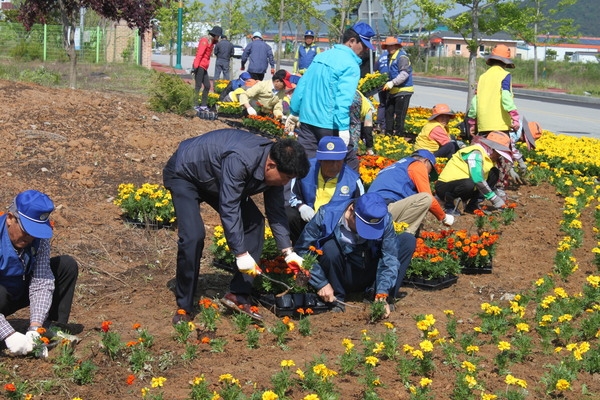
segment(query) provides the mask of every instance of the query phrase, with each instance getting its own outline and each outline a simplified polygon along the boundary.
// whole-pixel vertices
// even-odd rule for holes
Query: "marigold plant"
[[[170,192],[160,185],[156,184],[144,183],[140,188],[131,183],[121,183],[118,188],[118,193],[113,203],[122,209],[125,217],[137,222],[144,223],[156,223],[167,224],[175,221],[175,213]]]

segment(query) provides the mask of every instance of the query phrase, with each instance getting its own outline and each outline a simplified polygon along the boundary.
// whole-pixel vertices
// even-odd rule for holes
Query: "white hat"
[[[255,32],[254,32],[252,36],[253,38],[257,37],[262,39],[262,35],[261,32],[257,31]]]

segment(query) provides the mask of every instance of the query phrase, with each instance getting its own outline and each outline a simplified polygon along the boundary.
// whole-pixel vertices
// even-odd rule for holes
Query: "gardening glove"
[[[41,336],[37,331],[38,330],[33,330],[31,331],[27,331],[25,335],[26,336],[30,338],[34,344],[34,348],[36,345],[36,341],[40,340]],[[47,358],[48,356],[48,348],[44,345],[43,345],[40,352],[35,355],[39,357],[40,358]]]
[[[240,272],[254,277],[262,272],[253,258],[249,253],[245,253],[242,255],[236,257],[236,264]]]
[[[15,332],[9,336],[5,339],[5,343],[8,349],[12,354],[19,355],[26,355],[32,351],[34,347],[34,343],[31,337],[18,332]]]
[[[489,199],[494,207],[498,209],[504,206],[505,205],[505,201],[499,196],[498,195],[494,195],[493,197]]]
[[[393,81],[389,81],[384,85],[383,89],[384,91],[391,90],[394,86],[394,85]]]
[[[509,112],[512,122],[511,127],[514,131],[518,131],[520,127],[520,117],[517,110],[513,110]]]
[[[275,69],[273,68],[271,68],[270,73],[271,71],[271,75],[273,75],[275,73]]]
[[[519,159],[518,162],[519,168],[523,174],[527,172],[527,166],[523,159]]]
[[[285,132],[289,133],[294,132],[294,130],[297,124],[299,119],[297,116],[289,115],[286,121],[285,126]]]
[[[350,139],[350,135],[349,130],[341,130],[343,131],[339,131],[339,136],[344,142],[347,147],[349,144]]]
[[[302,266],[304,259],[297,254],[296,252],[292,251],[285,256],[285,261],[293,270],[294,268],[293,264],[295,264],[299,267],[303,267]]]
[[[472,118],[467,118],[468,132],[471,136],[474,136],[476,132],[477,120]]]
[[[246,109],[249,116],[250,115],[255,115],[253,116],[257,115],[257,114],[256,110],[252,107],[251,106]]]
[[[315,213],[314,209],[309,206],[305,204],[301,204],[298,208],[298,210],[303,221],[308,222],[314,217]]]
[[[516,169],[512,168],[509,170],[509,174],[512,179],[517,183],[520,184],[524,184],[524,180],[521,177],[515,170]]]
[[[455,217],[449,214],[446,214],[442,221],[443,224],[447,226],[452,226],[455,221]]]

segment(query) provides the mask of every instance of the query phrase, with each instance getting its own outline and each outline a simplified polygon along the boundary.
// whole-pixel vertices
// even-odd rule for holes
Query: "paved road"
[[[563,134],[600,139],[600,99],[580,96],[574,96],[519,89],[515,89],[515,101],[520,112],[530,121],[537,121],[545,129],[557,134]],[[411,106],[431,107],[437,103],[447,103],[453,110],[466,110],[466,84],[416,77],[415,82],[415,93],[411,99]],[[182,56],[182,68],[187,70],[191,69],[194,56]],[[169,55],[153,55],[152,60],[169,66]],[[233,66],[233,77],[240,76],[240,59],[234,59]],[[280,67],[291,71],[292,66],[284,64]],[[214,61],[211,61],[210,73],[214,72]],[[177,60],[173,57],[173,64]],[[270,77],[269,72],[266,77]]]

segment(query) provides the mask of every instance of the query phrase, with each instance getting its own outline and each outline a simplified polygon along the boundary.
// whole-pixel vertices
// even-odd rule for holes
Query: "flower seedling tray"
[[[428,290],[438,290],[446,288],[456,283],[459,276],[451,275],[442,278],[432,279],[426,279],[415,277],[405,278],[403,282],[404,285],[411,285],[417,288]]]
[[[492,272],[492,265],[490,262],[490,264],[483,266],[479,267],[469,266],[463,266],[461,269],[461,273],[464,274],[470,275],[483,274],[491,274]]]
[[[147,222],[143,222],[129,218],[125,217],[124,219],[126,223],[135,227],[140,228],[152,230],[167,229],[172,229],[173,225],[169,223],[161,223]]]
[[[218,119],[218,114],[216,111],[208,110],[202,110],[197,112],[197,116],[201,119],[210,120],[214,120]]]
[[[234,263],[229,263],[222,260],[218,260],[216,259],[214,260],[213,261],[213,266],[216,268],[224,270],[228,272],[233,273],[237,272],[238,269]]]
[[[301,315],[296,311],[300,308],[305,309],[310,308],[316,314],[328,311],[329,307],[314,293],[290,293],[279,296],[272,294],[261,294],[258,301],[267,309],[272,312],[278,317],[290,316],[291,317],[296,317]]]

